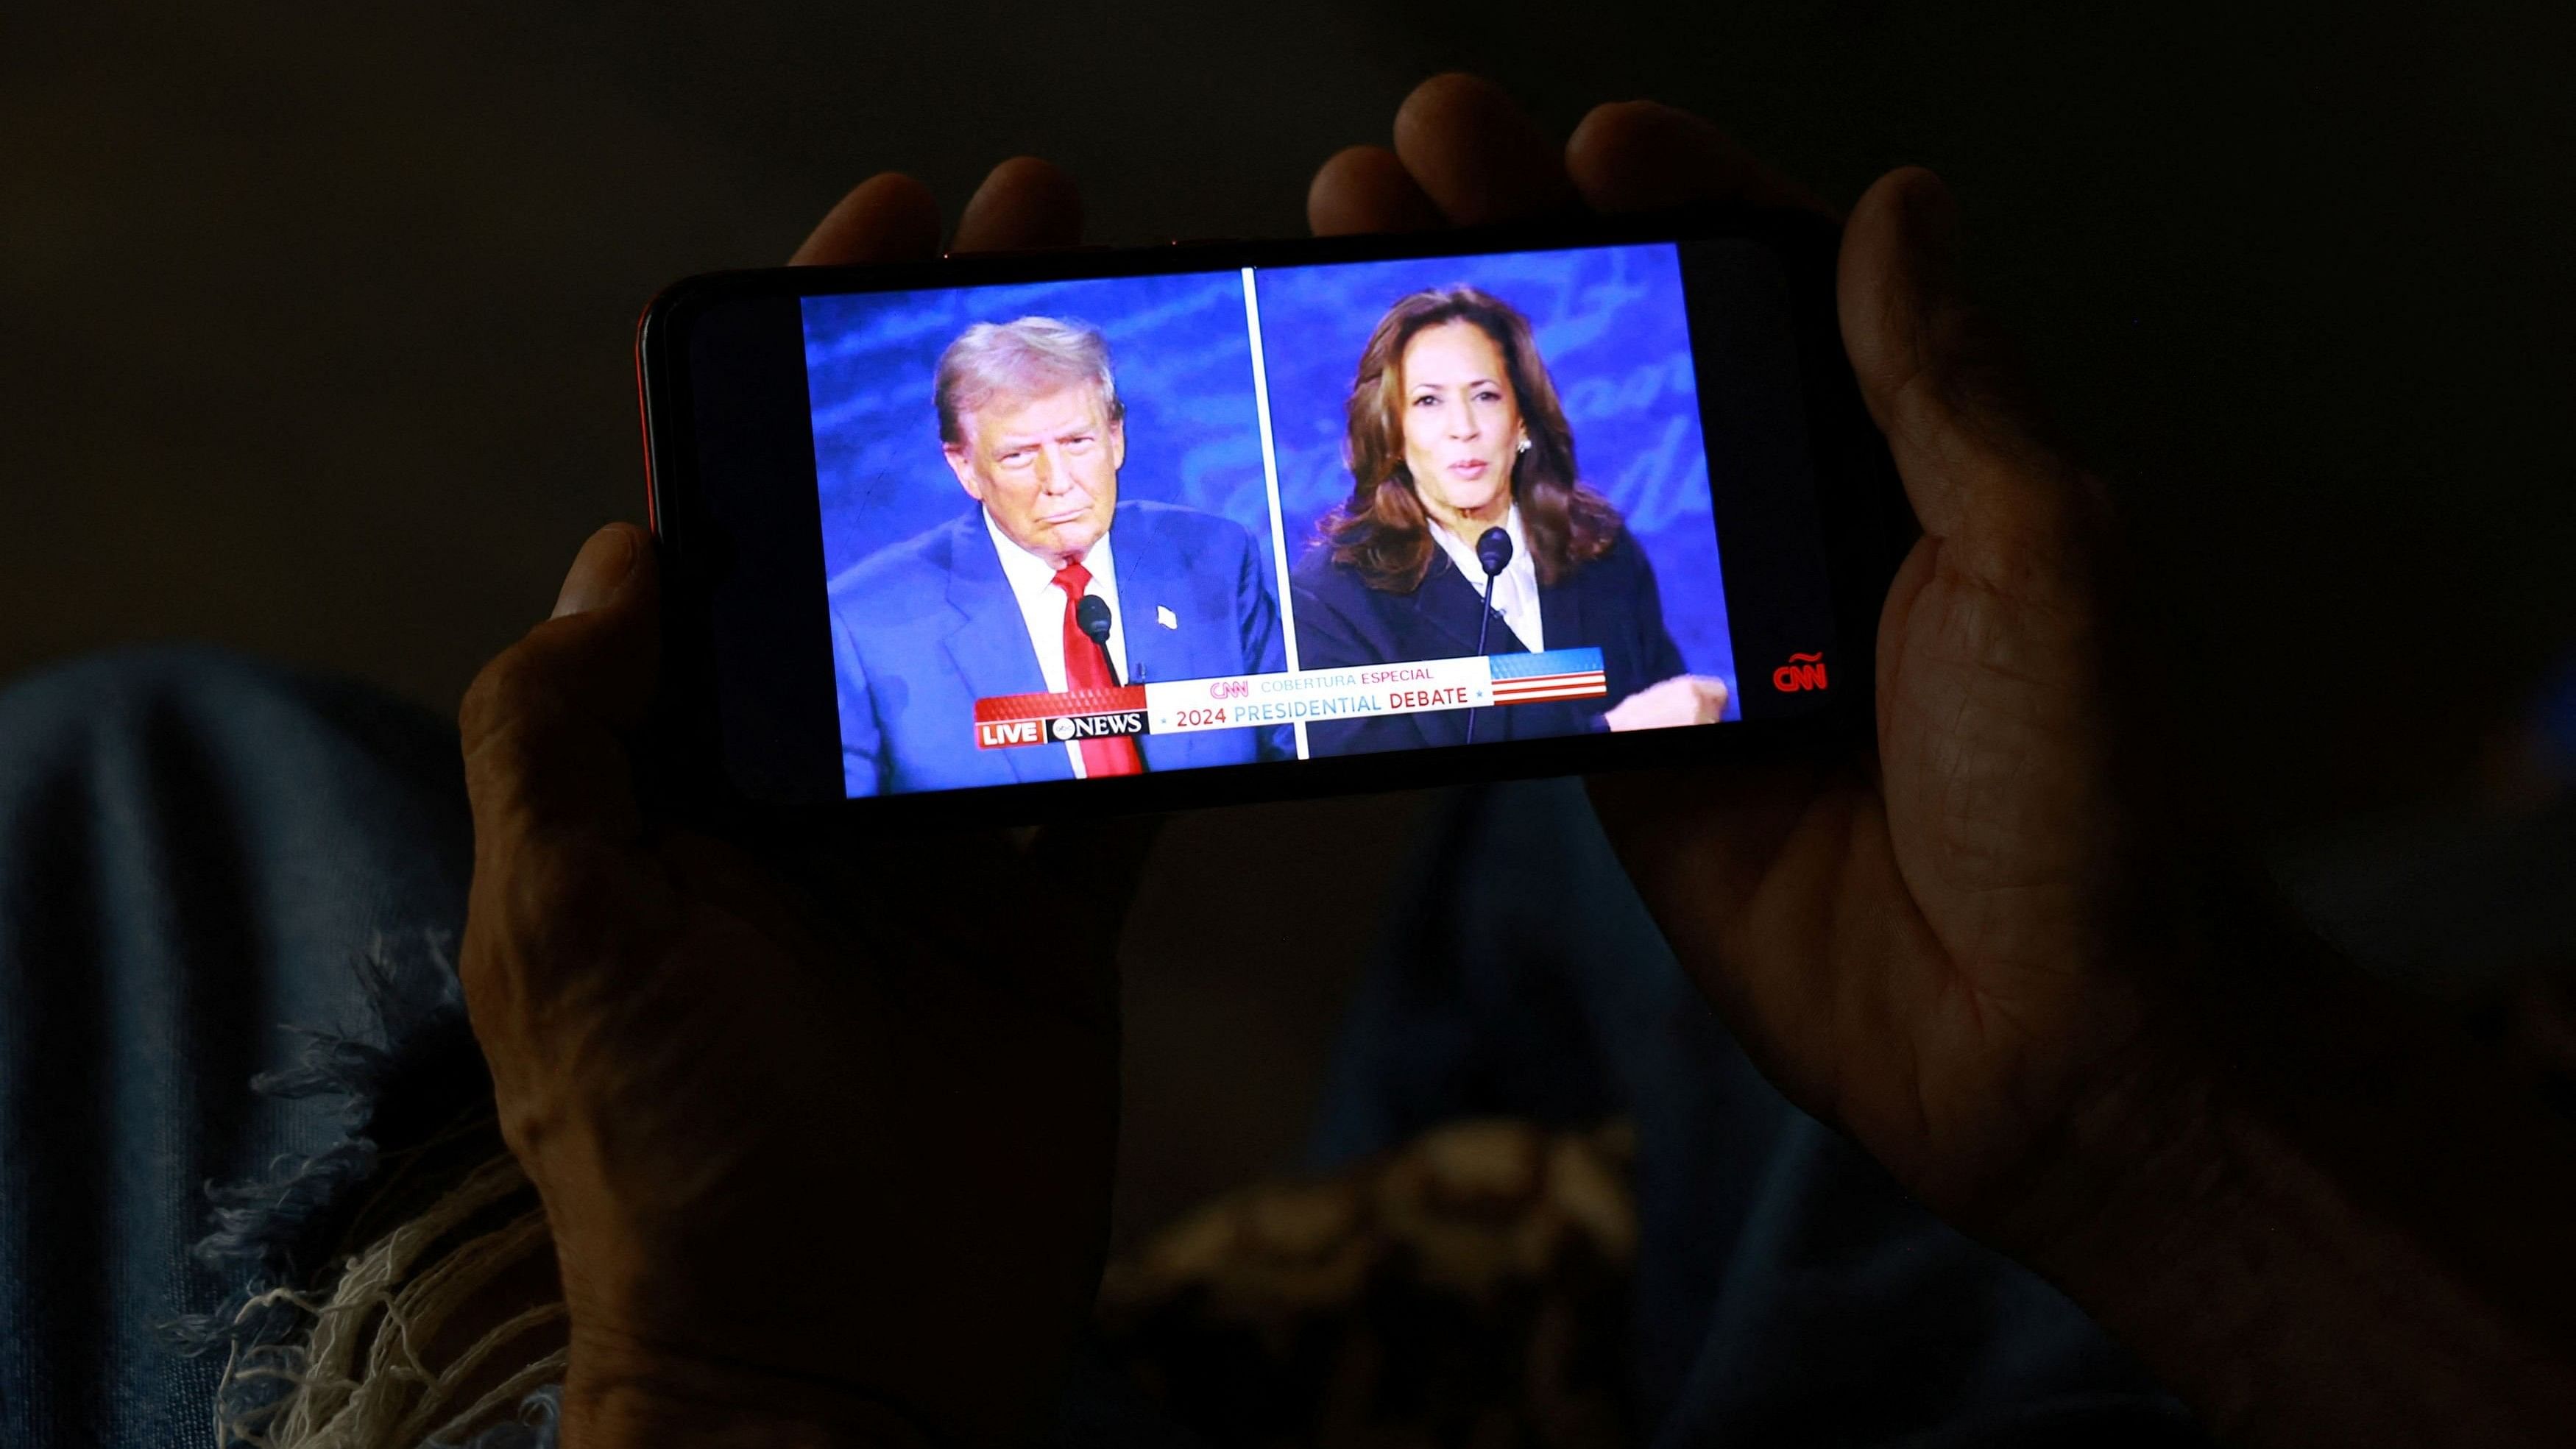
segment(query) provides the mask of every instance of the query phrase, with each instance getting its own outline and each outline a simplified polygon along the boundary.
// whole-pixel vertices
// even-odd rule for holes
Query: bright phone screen
[[[861,797],[1462,747],[1653,729],[1692,729],[1812,708],[1835,684],[1794,339],[1778,263],[1750,240],[1705,240],[802,297],[803,365],[843,795]]]

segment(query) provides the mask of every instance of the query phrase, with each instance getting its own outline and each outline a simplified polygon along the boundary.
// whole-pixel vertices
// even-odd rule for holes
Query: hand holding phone
[[[2576,1410],[2566,1304],[2576,1273],[2563,1225],[2576,1210],[2576,1137],[2455,1029],[2365,983],[2189,822],[2151,678],[2129,630],[2106,490],[2034,428],[2021,380],[1958,277],[1956,204],[1928,172],[1883,176],[1853,208],[1839,256],[1841,336],[1922,525],[1878,618],[1875,742],[1836,761],[1735,761],[1594,778],[1602,819],[1678,956],[1777,1086],[1858,1139],[1912,1194],[2055,1281],[2225,1441],[2278,1445],[2555,1443]],[[1568,152],[1590,204],[1670,203],[1689,176],[1725,176],[1742,155],[1691,117],[1643,106],[1594,112]],[[1699,170],[1620,164],[1643,150],[1707,158]]]
[[[1997,403],[1997,372],[1948,269],[1946,197],[1921,173],[1899,173],[1862,199],[1840,251],[1840,336],[1927,531],[1872,614],[1875,741],[1832,753],[1829,733],[1792,731],[1761,759],[1707,748],[1740,726],[1621,733],[1682,738],[1691,767],[1596,779],[1604,817],[1683,961],[1778,1081],[1854,1133],[1918,1192],[2040,1262],[2224,1430],[2267,1442],[2400,1442],[2433,1425],[2468,1443],[2546,1443],[2566,1422],[2562,1342],[2518,1312],[2530,1283],[2564,1282],[2566,1175],[2552,1129],[2463,1070],[2427,1074],[2404,1029],[2262,953],[2285,944],[2242,920],[2186,914],[2167,938],[2137,928],[2172,898],[2109,687],[2091,485]],[[648,582],[540,629],[489,674],[468,714],[479,858],[464,966],[512,1137],[548,1198],[575,1310],[568,1436],[599,1445],[716,1430],[775,1440],[818,1429],[975,1440],[1019,1431],[1060,1343],[836,1338],[858,1322],[832,1311],[869,1290],[921,1294],[985,1245],[990,1223],[906,1206],[905,1187],[967,1171],[923,1098],[852,1077],[831,1042],[940,1043],[904,984],[998,958],[914,934],[959,901],[938,872],[989,868],[1002,891],[1044,891],[981,845],[902,842],[860,900],[881,906],[856,933],[822,932],[812,880],[643,822],[623,757],[656,686],[658,617]],[[1449,77],[1418,90],[1398,120],[1397,146],[1337,156],[1311,198],[1319,230],[1502,220],[1579,195],[1604,213],[1791,193],[1702,123],[1650,106],[1603,107],[1558,157],[1493,88]],[[653,1124],[807,1147],[777,1125],[864,1122],[848,1184],[870,1210],[910,1210],[918,1238],[872,1238],[846,1224],[818,1259],[810,1155],[751,1152],[740,1183],[709,1183],[690,1151],[655,1160]],[[1096,1218],[1071,1199],[1024,1204],[1041,1230],[1015,1323],[1061,1322],[1097,1252]],[[2368,1028],[2371,1056],[2206,1006],[2177,1008],[2167,991],[2215,966]],[[866,243],[929,236],[917,187],[865,187],[817,234]],[[2472,1200],[2450,1209],[2319,1146],[2373,1136],[2389,1159]],[[1108,1071],[1098,1053],[1014,1057],[1081,1110]],[[1794,653],[1768,679],[1779,695],[1846,688],[1850,663]],[[1046,1128],[1066,1102],[1010,1093],[980,1103],[984,1125]],[[874,996],[817,1012],[805,976],[855,974]],[[1060,1183],[1099,1172],[1097,1122],[1067,1134]],[[2407,1084],[2363,1132],[2341,1090],[2388,1099],[2391,1063]],[[1024,197],[970,208],[970,216],[1045,213]],[[1074,617],[1058,648],[1109,650]],[[1108,804],[1130,776],[1069,782]],[[1002,1022],[1028,1021],[1029,997],[987,1001]],[[2256,1059],[2284,1044],[2300,1053],[2286,1072]],[[1115,628],[1163,627],[1127,608]]]
[[[703,595],[675,615],[659,608],[648,586],[547,626],[496,666],[468,719],[469,746],[481,760],[475,775],[479,833],[485,842],[466,954],[467,978],[476,985],[476,1020],[494,1060],[504,1106],[532,1125],[564,1111],[616,1123],[637,1103],[665,1112],[694,1104],[708,1115],[693,1129],[684,1113],[678,1120],[682,1133],[754,1125],[753,1146],[779,1126],[814,1125],[820,1113],[856,1111],[862,1103],[800,1093],[777,1112],[742,1094],[745,1083],[830,1081],[831,1068],[780,1045],[831,1038],[940,1041],[941,1032],[909,1034],[902,1027],[919,1004],[897,995],[869,1006],[853,1001],[818,1013],[815,1002],[783,989],[790,976],[741,969],[746,945],[777,954],[782,965],[806,958],[809,971],[857,972],[863,980],[902,979],[924,968],[903,964],[918,928],[947,909],[952,892],[926,888],[943,867],[970,875],[963,862],[993,860],[984,848],[946,835],[927,844],[896,837],[888,848],[909,852],[921,862],[890,889],[883,878],[857,897],[879,924],[851,935],[825,929],[831,916],[803,870],[780,871],[664,824],[643,835],[635,803],[610,783],[624,779],[624,754],[656,685],[666,701],[676,687],[698,686],[697,702],[757,697],[707,688],[705,674],[668,672],[672,656],[701,661],[717,657],[711,636],[720,616]],[[599,1211],[568,1213],[559,1225],[569,1286],[656,1290],[630,1300],[613,1294],[576,1304],[576,1327],[598,1325],[587,1354],[577,1344],[570,1414],[602,1423],[685,1416],[692,1396],[739,1405],[773,1394],[792,1414],[915,1413],[939,1431],[977,1438],[994,1431],[992,1415],[1011,1412],[1007,1393],[953,1401],[938,1387],[965,1379],[966,1364],[941,1365],[938,1340],[913,1337],[902,1344],[810,1342],[794,1337],[796,1326],[836,1321],[830,1310],[799,1295],[836,1295],[889,1270],[894,1258],[872,1268],[864,1255],[873,1245],[901,1255],[902,1271],[883,1282],[931,1284],[951,1267],[947,1254],[919,1252],[922,1233],[939,1242],[964,1223],[980,1235],[990,1227],[967,1214],[920,1218],[901,1248],[845,1232],[837,1248],[858,1257],[817,1259],[807,1250],[797,1216],[764,1222],[747,1205],[801,1179],[783,1150],[800,1134],[778,1137],[779,1151],[741,1159],[731,1205],[664,1199],[660,1183],[675,1164],[577,1151],[548,1195]],[[1409,186],[1429,186],[1441,207],[1468,221],[1507,219],[1479,208],[1528,187],[1515,181],[1526,120],[1458,106],[1458,87],[1430,86],[1409,106],[1399,132],[1410,147],[1448,155],[1395,166]],[[1669,135],[1652,123],[1605,144],[1598,125],[1577,136],[1575,179],[1591,190],[1603,165],[1635,165],[1687,201],[1765,192],[1772,183],[1715,165],[1680,183],[1673,178],[1698,162],[1675,162]],[[914,244],[936,228],[920,224],[925,198],[906,182],[882,181],[865,186],[817,233],[869,246]],[[672,1000],[653,988],[642,998],[658,1010],[608,1014],[605,1024],[648,1031],[641,1042],[602,1038],[599,1059],[638,1061],[657,1070],[608,1078],[568,1073],[559,1035],[634,991],[637,982],[704,993]],[[728,1346],[698,1344],[687,1335],[693,1309],[724,1300],[727,1293],[750,1293],[774,1310],[785,1339],[757,1347],[746,1364],[740,1339]],[[1762,596],[1839,628],[1857,598],[1863,626],[1834,637],[1861,640],[1878,597],[1869,579],[1870,551],[1859,546],[1839,588],[1828,570],[1824,587]],[[1741,699],[1693,682],[1686,666],[1610,705],[1604,716],[1628,705],[1658,721],[1704,718]],[[851,1143],[853,1171],[944,1174],[959,1166],[930,1140],[872,1133]],[[1338,179],[1378,163],[1345,155],[1318,180],[1318,213],[1353,219],[1400,220],[1408,208],[1433,206],[1417,189],[1410,198],[1382,194],[1354,208],[1334,209],[1366,185],[1345,187]],[[739,1260],[723,1271],[700,1273],[703,1263],[667,1234],[638,1236],[619,1206],[632,1199],[668,1210],[665,1225],[686,1234],[714,1233]],[[1798,722],[1826,717],[1816,705],[1863,696],[1846,662],[1841,695],[1783,687],[1772,692],[1786,708],[1784,744],[1833,741],[1830,730],[1803,732]],[[723,1042],[704,1039],[704,1028],[730,1019],[716,1008],[727,991],[748,993],[752,1010],[792,1012],[776,1033],[728,1033]],[[771,453],[773,477],[810,489],[812,448],[807,397],[797,397],[796,428],[768,433],[791,438],[792,449]],[[1812,566],[1829,555],[1818,532],[1770,534],[1774,549],[1749,551],[1739,575],[1759,575],[1767,560]],[[1863,504],[1846,515],[1845,537],[1876,544],[1866,488],[1869,452],[1835,454],[1849,497]],[[774,558],[738,549],[706,561],[735,576],[768,574],[794,588],[810,588],[814,567],[774,568]],[[553,766],[598,786],[593,798],[564,802],[562,815],[547,819],[529,807],[532,799],[554,790]],[[1105,1081],[1103,1058],[1057,1075],[1058,1106],[1099,1100],[1080,1084]],[[1642,740],[1682,738],[1685,749],[1706,749],[1700,740],[1746,726],[1729,723],[1703,729],[1623,730],[1613,722],[1602,730]],[[1020,1205],[1058,1225],[1090,1223],[1083,1205],[1037,1196]],[[1844,443],[1860,434],[1828,412],[1822,434],[1806,423],[1807,403],[1772,415],[1799,418],[1798,434]],[[974,1356],[974,1372],[1045,1375],[1043,1352],[1006,1366],[987,1347]],[[514,1138],[534,1163],[586,1134],[557,1132]],[[1798,354],[1827,377],[1838,364],[1828,313],[1827,349],[1806,346]],[[1159,616],[1132,608],[1119,611],[1118,625],[1128,631],[1165,627]],[[681,1402],[662,1401],[648,1392],[657,1380],[691,1387]],[[1587,749],[1606,742],[1584,736],[1522,742],[1539,748],[1561,742]],[[655,624],[675,632],[658,660],[648,658]],[[807,259],[885,260],[885,254],[832,256],[819,239]],[[618,930],[603,934],[595,907],[605,901],[621,919]],[[594,1271],[579,1266],[584,1254],[600,1254],[623,1271]],[[727,939],[697,936],[687,928],[700,920],[725,927]],[[1098,1143],[1093,1132],[1057,1131],[1057,1141]],[[1114,777],[1071,782],[1094,792],[1123,783]],[[863,1367],[841,1375],[822,1365],[827,1357]],[[1785,292],[1754,289],[1736,296],[1785,299]],[[1013,211],[1012,203],[988,207],[981,200],[969,213]],[[735,720],[756,730],[763,721],[755,709]],[[1022,1053],[1013,1059],[1046,1063],[1055,1055]],[[651,1113],[621,1125],[628,1131],[656,1120]],[[543,744],[543,750],[516,756],[515,744]],[[786,1298],[767,1298],[783,1283],[797,1286]],[[1058,634],[1068,658],[1082,646]],[[1319,763],[1311,759],[1277,766],[1294,771]],[[765,1312],[747,1299],[734,1312]],[[1458,749],[1508,749],[1510,741]],[[567,694],[577,706],[567,712],[556,703]],[[1767,375],[1775,384],[1790,375],[1774,368]],[[827,690],[839,685],[834,672],[824,671]],[[1461,768],[1469,775],[1487,767],[1472,761]],[[1781,658],[1815,649],[1783,647]],[[710,751],[697,758],[742,761]],[[986,1004],[1006,1020],[1011,1014],[996,1002]],[[1549,627],[1543,602],[1536,628]],[[940,795],[926,792],[910,798],[936,802]],[[1438,243],[1415,248],[1438,256]],[[1103,647],[1079,629],[1082,643]],[[1832,402],[1829,389],[1810,395]],[[749,1376],[728,1385],[729,1372]],[[1014,891],[1007,875],[992,878]]]
[[[573,1342],[564,1406],[567,1443],[1018,1442],[1045,1413],[1070,1340],[1089,1310],[1104,1235],[1118,1101],[1116,991],[1109,953],[1151,830],[1145,820],[1059,827],[1032,841],[989,830],[929,830],[881,843],[721,842],[648,816],[631,766],[661,675],[660,573],[646,534],[622,523],[600,531],[576,560],[553,618],[491,664],[468,696],[461,719],[475,819],[476,870],[460,964],[473,1024],[491,1065],[504,1134],[546,1202]],[[939,230],[927,193],[904,177],[878,177],[833,211],[800,256],[840,264],[926,254]],[[997,168],[960,225],[961,248],[1051,245],[1075,240],[1079,213],[1059,173],[1025,160]]]

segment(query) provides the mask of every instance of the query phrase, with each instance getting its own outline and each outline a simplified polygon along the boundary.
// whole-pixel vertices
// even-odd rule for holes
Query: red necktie
[[[1067,596],[1062,630],[1067,689],[1074,691],[1116,688],[1103,645],[1095,644],[1078,623],[1076,605],[1085,594],[1092,575],[1078,562],[1068,562],[1051,580]],[[1079,742],[1086,778],[1142,773],[1143,768],[1135,740],[1129,736],[1087,738]]]

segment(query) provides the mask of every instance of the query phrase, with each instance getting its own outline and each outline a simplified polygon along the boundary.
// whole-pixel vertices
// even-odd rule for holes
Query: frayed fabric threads
[[[455,973],[438,945],[401,953],[381,942],[359,965],[369,1019],[337,1030],[309,1030],[298,1068],[253,1083],[272,1097],[340,1097],[346,1129],[337,1142],[308,1158],[288,1159],[265,1181],[211,1188],[214,1230],[196,1246],[197,1257],[241,1286],[221,1309],[173,1325],[191,1352],[222,1352],[227,1365],[210,1411],[217,1449],[361,1449],[553,1449],[564,1354],[539,1350],[560,1338],[561,1303],[532,1303],[435,1365],[423,1359],[434,1339],[481,1289],[551,1246],[533,1190],[503,1147],[492,1113],[489,1078],[466,1019]]]
[[[491,1367],[538,1330],[564,1318],[561,1302],[533,1304],[492,1327],[444,1363],[428,1363],[424,1350],[495,1278],[550,1247],[542,1209],[529,1205],[495,1227],[476,1232],[473,1225],[527,1192],[526,1178],[505,1154],[484,1164],[423,1212],[348,1260],[328,1301],[316,1303],[278,1289],[244,1306],[245,1314],[283,1304],[311,1317],[305,1342],[238,1350],[227,1368],[219,1405],[237,1401],[234,1387],[264,1378],[286,1384],[285,1396],[216,1423],[218,1443],[243,1443],[263,1449],[405,1449],[462,1444],[470,1432],[476,1449],[495,1449],[511,1440],[475,1432],[482,1427],[542,1429],[519,1442],[550,1443],[554,1398],[540,1398],[542,1424],[493,1426],[489,1421],[561,1380],[567,1357],[560,1347],[494,1376]],[[469,1401],[464,1390],[479,1381],[491,1384]]]

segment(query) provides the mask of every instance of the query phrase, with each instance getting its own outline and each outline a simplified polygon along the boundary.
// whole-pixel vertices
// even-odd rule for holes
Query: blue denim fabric
[[[443,721],[370,692],[204,651],[157,650],[86,661],[27,678],[0,695],[0,1443],[165,1446],[207,1444],[220,1355],[183,1356],[173,1320],[218,1309],[237,1284],[190,1255],[209,1229],[206,1184],[270,1176],[273,1164],[337,1147],[347,1126],[335,1102],[251,1093],[253,1075],[293,1068],[304,1045],[285,1025],[358,1025],[369,1015],[359,966],[372,954],[425,959],[460,919],[471,847],[453,731]]]
[[[172,1321],[219,1310],[251,1280],[317,1267],[249,1213],[234,1224],[251,1248],[211,1265],[189,1251],[207,1233],[207,1183],[293,1177],[307,1159],[365,1170],[364,1131],[400,1135],[488,1097],[437,949],[460,924],[471,847],[452,730],[444,722],[355,688],[207,652],[149,651],[71,665],[0,692],[0,1443],[206,1444],[220,1356],[183,1357]],[[1791,1108],[1756,1074],[1680,974],[1569,781],[1468,791],[1448,798],[1353,1012],[1316,1133],[1326,1163],[1391,1144],[1457,1115],[1503,1112],[1574,1124],[1625,1111],[1640,1124],[1640,1394],[1663,1443],[1928,1446],[2159,1445],[2202,1442],[2186,1417],[2053,1289],[1931,1219],[1849,1144]],[[376,1121],[328,1098],[252,1093],[254,1075],[292,1071],[306,1045],[285,1024],[354,1029],[355,1078],[404,1084],[373,1103]],[[1096,1383],[1077,1388],[1065,1437],[1084,1443],[1174,1442],[1171,1429],[1133,1421],[1143,1406]],[[433,1070],[376,1055],[388,986],[424,1020],[400,1028]],[[389,1100],[415,1098],[388,1127]]]

